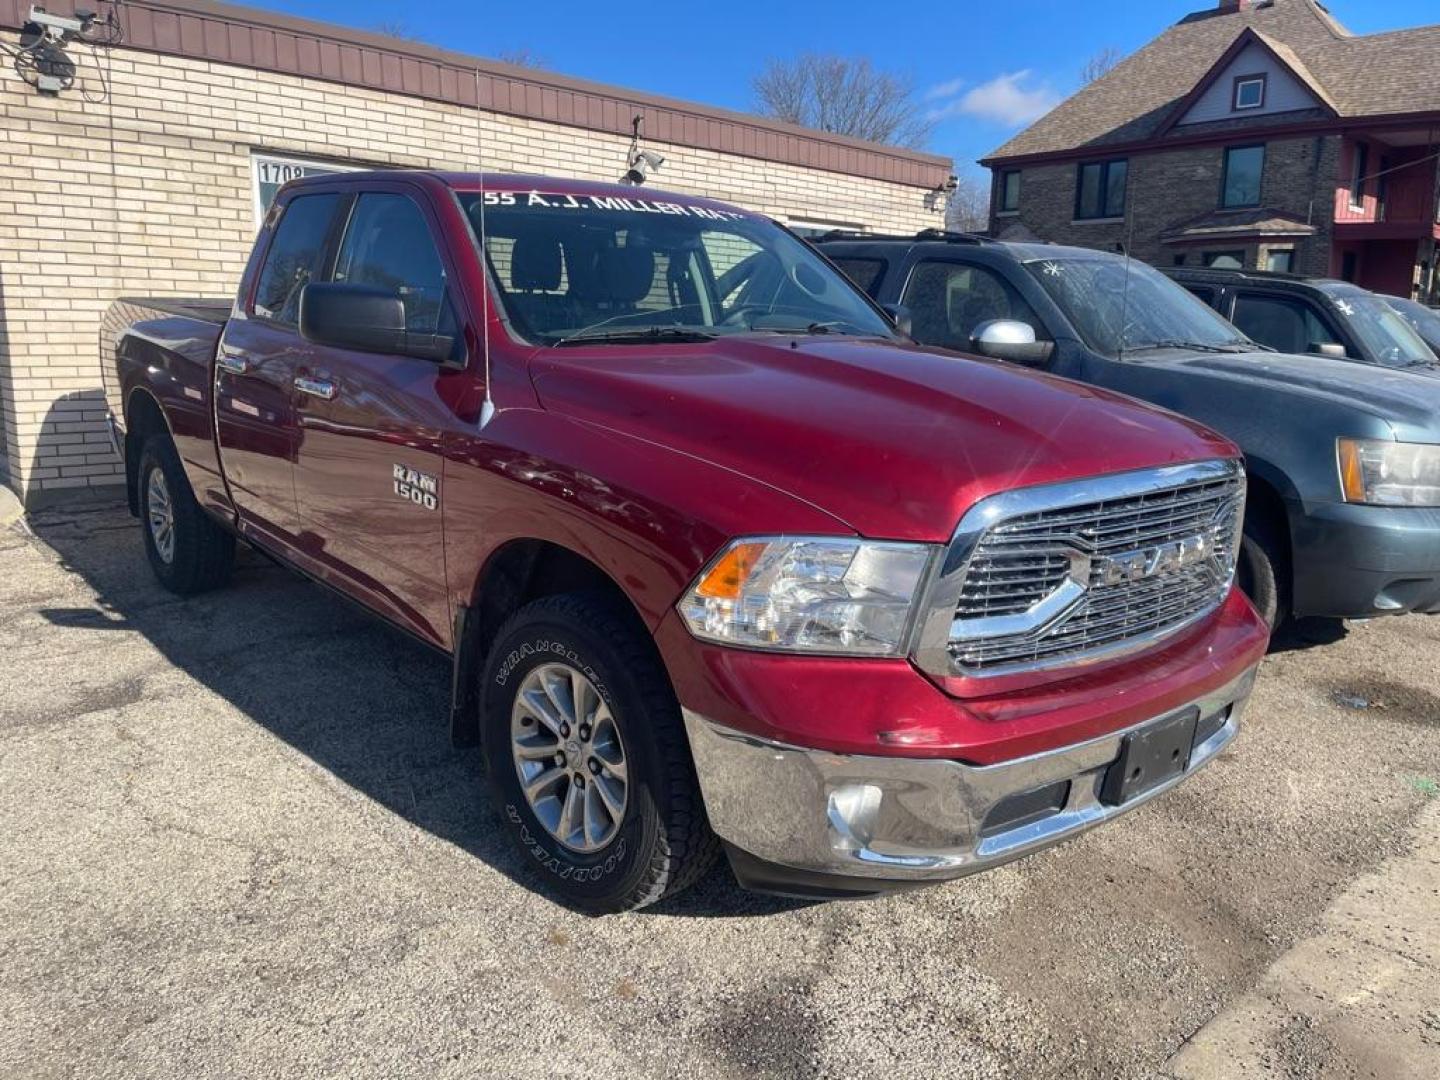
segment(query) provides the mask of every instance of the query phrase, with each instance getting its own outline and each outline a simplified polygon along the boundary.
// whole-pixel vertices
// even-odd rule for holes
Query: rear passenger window
[[[902,302],[911,311],[913,336],[919,342],[960,350],[969,350],[971,337],[979,324],[996,319],[1012,319],[1029,324],[1035,331],[1037,340],[1050,340],[1050,335],[1031,307],[1011,284],[994,271],[975,265],[945,262],[923,262],[916,267],[906,286]]]
[[[446,282],[442,260],[424,217],[417,205],[407,196],[388,193],[370,193],[360,195],[340,246],[333,278],[334,282],[377,287],[398,293],[404,305],[407,332],[426,334],[445,332],[442,324],[451,321],[447,311]]]
[[[1339,337],[1332,333],[1305,301],[1275,296],[1240,295],[1236,300],[1232,321],[1247,337],[1285,353],[1306,354],[1319,344],[1340,343]]]
[[[874,299],[877,295],[878,289],[884,275],[885,265],[883,259],[851,258],[832,258],[836,266],[864,291]]]
[[[1218,290],[1210,286],[1182,283],[1187,290],[1213,308],[1217,307]]]
[[[253,309],[254,315],[292,325],[297,322],[300,290],[319,274],[329,232],[339,198],[335,193],[295,197],[288,204],[282,214],[258,281]]]

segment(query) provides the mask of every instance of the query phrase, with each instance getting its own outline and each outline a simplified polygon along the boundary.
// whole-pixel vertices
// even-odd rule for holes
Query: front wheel
[[[683,890],[703,875],[718,854],[718,843],[709,829],[674,694],[650,642],[604,599],[577,594],[543,598],[521,608],[500,630],[488,657],[482,688],[482,724],[492,790],[506,826],[554,891],[576,908],[597,914],[640,908]]]
[[[190,595],[218,587],[229,579],[234,559],[235,537],[211,520],[195,499],[173,443],[165,436],[157,434],[144,442],[138,469],[139,505],[145,551],[154,573],[164,587],[178,595]]]
[[[1287,571],[1288,561],[1274,530],[1267,522],[1247,515],[1237,569],[1237,582],[1273,633],[1286,622],[1290,614],[1289,584]]]

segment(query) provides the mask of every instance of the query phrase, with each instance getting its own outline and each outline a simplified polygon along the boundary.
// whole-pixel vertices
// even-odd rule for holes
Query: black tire
[[[582,593],[538,599],[520,609],[500,628],[487,658],[480,691],[482,735],[494,800],[505,825],[550,888],[572,907],[598,915],[637,909],[676,894],[700,879],[715,861],[720,845],[708,825],[676,697],[650,640],[606,598]],[[541,667],[562,665],[585,675],[607,708],[622,741],[627,776],[624,811],[610,825],[617,831],[592,853],[570,849],[539,817],[524,793],[512,739],[512,714],[523,683]],[[584,794],[584,766],[575,768]],[[565,792],[578,781],[561,777]],[[555,764],[556,772],[568,773],[570,765]],[[551,734],[537,726],[535,734],[548,739]]]
[[[178,595],[188,596],[219,587],[229,581],[234,561],[235,537],[212,520],[200,506],[195,498],[173,443],[167,435],[154,435],[144,442],[138,467],[138,502],[146,555],[157,578],[166,589]],[[172,536],[164,545],[151,519],[162,494],[168,497]],[[158,476],[161,487],[152,486],[152,474]]]
[[[1279,630],[1290,617],[1288,558],[1275,529],[1262,517],[1248,514],[1245,522],[1237,574],[1238,583],[1273,633]]]

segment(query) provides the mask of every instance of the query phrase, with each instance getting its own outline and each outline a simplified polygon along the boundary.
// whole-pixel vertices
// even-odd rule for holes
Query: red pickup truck
[[[919,348],[820,255],[771,220],[718,202],[638,188],[538,178],[403,172],[332,175],[287,184],[267,216],[234,302],[126,298],[111,306],[100,338],[108,405],[150,562],[163,585],[184,595],[225,582],[237,537],[356,601],[453,659],[452,730],[457,743],[481,743],[501,820],[557,894],[582,909],[613,912],[654,902],[696,880],[723,847],[742,885],[791,895],[854,897],[975,872],[1048,845],[1133,808],[1194,772],[1232,740],[1268,634],[1232,581],[1246,484],[1236,447],[1200,426],[1125,398],[1016,367]]]

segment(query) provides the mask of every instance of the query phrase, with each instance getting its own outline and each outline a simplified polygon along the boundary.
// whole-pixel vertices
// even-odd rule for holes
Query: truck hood
[[[1001,363],[905,345],[853,339],[748,335],[692,345],[547,348],[532,360],[533,383],[545,408],[695,456],[777,488],[820,508],[864,536],[931,541],[947,540],[964,511],[980,499],[999,490],[1237,454],[1233,444],[1203,427],[1170,413],[1096,388]]]
[[[1206,375],[1216,380],[1270,390],[1280,389],[1301,397],[1323,400],[1361,410],[1397,427],[1433,432],[1440,421],[1440,382],[1424,369],[1395,369],[1332,358],[1263,352],[1219,354],[1184,353],[1145,362],[1154,366],[1180,368],[1193,376]]]

